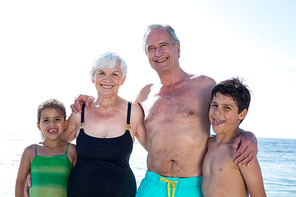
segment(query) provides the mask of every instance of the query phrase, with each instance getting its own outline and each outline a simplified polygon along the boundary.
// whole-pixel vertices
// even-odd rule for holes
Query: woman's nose
[[[104,80],[109,81],[111,77],[109,75],[105,75]]]

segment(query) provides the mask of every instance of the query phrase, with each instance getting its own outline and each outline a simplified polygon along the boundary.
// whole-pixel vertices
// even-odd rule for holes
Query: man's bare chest
[[[155,118],[167,118],[165,119],[176,118],[193,119],[204,115],[205,109],[209,109],[208,108],[207,102],[203,94],[198,94],[198,92],[188,91],[177,91],[168,93],[165,94],[160,92],[156,93],[152,92],[148,97],[146,101],[142,104],[144,108],[146,121],[151,120]]]

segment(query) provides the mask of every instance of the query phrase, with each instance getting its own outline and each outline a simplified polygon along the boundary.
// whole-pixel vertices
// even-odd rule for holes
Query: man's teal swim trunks
[[[153,172],[147,171],[145,177],[142,181],[137,192],[136,197],[192,197],[203,197],[202,188],[202,182],[203,178],[201,177],[178,178],[167,177],[163,177]]]

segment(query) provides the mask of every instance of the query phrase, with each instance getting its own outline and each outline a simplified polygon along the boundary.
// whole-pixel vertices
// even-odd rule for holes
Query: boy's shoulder
[[[208,152],[209,156],[214,157],[211,159],[218,160],[225,162],[232,162],[233,164],[232,160],[233,152],[232,143],[218,143],[216,137],[217,136],[214,136],[209,138],[207,144]]]
[[[234,141],[235,140],[224,143],[221,143],[217,142],[217,136],[212,136],[208,138],[208,146],[215,146],[217,148],[221,146],[223,146],[227,147],[232,148],[232,145]]]
[[[214,136],[212,136],[208,138],[207,143],[207,147],[208,149],[215,144],[216,137]]]
[[[216,138],[216,136],[212,136],[208,138],[208,143],[213,143],[213,140],[217,139]]]

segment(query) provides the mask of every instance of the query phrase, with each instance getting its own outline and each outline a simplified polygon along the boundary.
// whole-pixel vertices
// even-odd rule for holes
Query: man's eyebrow
[[[162,42],[158,45],[166,44],[170,44],[167,42]]]
[[[147,49],[150,49],[154,47],[154,45],[149,45],[151,46],[147,46]]]
[[[166,42],[162,42],[157,45],[168,45],[170,43]],[[155,45],[149,45],[151,46],[147,46],[147,49],[155,47]]]

